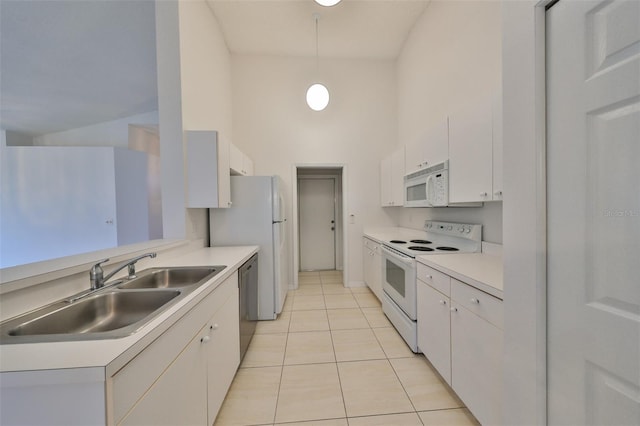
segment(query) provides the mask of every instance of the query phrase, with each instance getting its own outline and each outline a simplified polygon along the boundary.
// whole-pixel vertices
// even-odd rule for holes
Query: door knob
[[[331,227],[331,230],[334,231],[335,229],[335,227]]]

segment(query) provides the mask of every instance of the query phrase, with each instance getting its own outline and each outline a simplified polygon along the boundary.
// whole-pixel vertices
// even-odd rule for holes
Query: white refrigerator
[[[259,245],[258,285],[258,319],[263,320],[273,320],[282,310],[288,289],[287,253],[283,196],[281,191],[282,183],[280,176],[231,176],[231,198],[232,204],[231,208],[210,209],[210,246]]]

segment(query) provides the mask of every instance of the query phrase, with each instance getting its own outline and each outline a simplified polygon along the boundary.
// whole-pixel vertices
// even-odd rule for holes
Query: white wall
[[[184,130],[217,130],[222,134],[231,133],[231,99],[230,56],[216,18],[204,0],[188,0],[172,1],[166,0],[156,3],[158,51],[158,67],[161,151],[163,224],[165,237],[172,238],[207,239],[207,228],[208,218],[206,209],[186,209],[184,197],[184,143],[183,138]]]
[[[182,120],[183,130],[217,130],[219,134],[230,138],[232,132],[231,71],[230,55],[217,20],[205,0],[190,0],[179,2],[180,26],[180,45],[182,108]],[[208,238],[208,209],[187,209],[187,236],[191,239]]]
[[[539,0],[504,1],[503,8],[503,90],[504,190],[505,194],[504,207],[504,346],[504,378],[503,425],[523,425],[546,424],[546,335],[545,331],[546,281],[545,201],[544,124],[544,7],[535,7]]]
[[[391,226],[395,224],[390,212],[379,207],[379,160],[391,151],[396,140],[396,87],[395,66],[393,61],[381,61],[324,59],[320,60],[320,73],[331,94],[329,106],[323,112],[314,112],[306,106],[305,94],[315,75],[315,59],[262,56],[232,56],[233,82],[233,142],[255,161],[255,175],[277,174],[283,178],[288,197],[287,214],[292,217],[292,168],[294,164],[345,164],[347,168],[345,199],[348,209],[347,214],[355,214],[355,224],[345,224],[345,237],[348,242],[347,265],[349,282],[362,282],[362,229],[367,226]]]
[[[398,144],[406,144],[420,139],[426,129],[465,104],[468,99],[491,96],[501,90],[501,1],[440,1],[436,0],[431,2],[412,30],[398,59],[397,67],[398,91]],[[482,208],[402,209],[399,218],[400,226],[420,229],[426,219],[480,223],[484,225],[484,239],[496,243],[502,243],[502,202],[488,203]]]

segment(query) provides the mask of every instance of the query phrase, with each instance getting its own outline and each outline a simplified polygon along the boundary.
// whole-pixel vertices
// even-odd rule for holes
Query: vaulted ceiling
[[[428,4],[429,0],[344,0],[332,7],[319,6],[314,0],[207,0],[217,18],[230,51],[236,54],[255,54],[297,56],[315,56],[315,23],[314,14],[319,14],[319,56],[324,57],[393,59],[397,57],[411,29]]]
[[[106,0],[81,1],[73,0],[1,0],[0,5],[1,54],[0,87],[1,93],[0,128],[30,135],[57,132],[107,121],[157,109],[155,41],[155,2],[151,0],[116,1]],[[316,31],[314,14],[320,14],[318,22],[319,38],[318,48],[320,57],[393,59],[398,56],[411,29],[428,5],[429,0],[345,0],[332,7],[322,7],[313,0],[206,0],[219,24],[231,54],[249,54],[295,56],[316,56]]]

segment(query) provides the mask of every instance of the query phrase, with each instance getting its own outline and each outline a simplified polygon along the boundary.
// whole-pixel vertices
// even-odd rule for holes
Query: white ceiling
[[[345,0],[332,7],[322,7],[312,0],[207,0],[217,18],[230,51],[235,54],[255,54],[297,56],[315,56],[315,24],[314,13],[319,13],[319,53],[320,57],[393,59],[397,57],[411,29],[428,4],[430,0]]]
[[[157,110],[157,79],[155,29],[155,4],[153,0],[118,1],[104,0],[82,1],[72,0],[0,0],[0,67],[0,128],[32,136],[71,129],[113,120],[145,112]]]
[[[0,128],[32,136],[87,126],[157,109],[154,0],[115,1],[109,0],[79,1],[75,0],[0,0]],[[311,0],[207,0],[220,25],[225,40],[232,54],[255,54],[315,57],[315,13],[319,13],[319,57],[393,59],[397,57],[411,29],[428,4],[430,0],[344,0],[334,7],[321,7]]]

